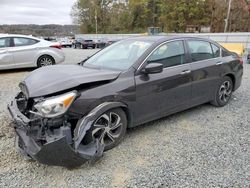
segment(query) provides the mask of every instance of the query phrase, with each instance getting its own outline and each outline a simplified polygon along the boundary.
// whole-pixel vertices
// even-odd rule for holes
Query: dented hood
[[[21,82],[20,85],[21,90],[29,96],[27,97],[31,98],[48,95],[65,90],[76,87],[80,85],[88,83],[92,83],[100,81],[106,81],[116,79],[120,73],[120,71],[102,70],[98,69],[88,68],[78,65],[57,65],[53,66],[43,67],[34,71]]]

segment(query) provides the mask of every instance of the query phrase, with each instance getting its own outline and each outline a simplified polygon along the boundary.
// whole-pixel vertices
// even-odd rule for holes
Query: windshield
[[[151,46],[152,42],[148,42],[132,40],[125,40],[116,43],[104,49],[95,55],[93,56],[84,63],[84,66],[88,67],[99,68],[109,69],[120,70],[125,70],[131,67],[140,56]]]

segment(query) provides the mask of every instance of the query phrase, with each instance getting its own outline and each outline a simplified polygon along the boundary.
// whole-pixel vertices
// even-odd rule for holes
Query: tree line
[[[30,24],[32,25],[0,25],[0,33],[20,34],[38,36],[44,37],[63,36],[73,36],[77,33],[79,33],[79,31],[78,26],[74,25],[55,25],[51,24],[47,25],[34,25]]]
[[[81,33],[95,33],[97,28],[97,33],[142,33],[147,32],[147,27],[159,27],[162,32],[185,32],[187,28],[193,26],[198,28],[202,26],[211,28],[211,32],[223,32],[227,15],[229,0],[139,0],[129,0],[128,4],[122,3],[115,3],[111,0],[77,0],[73,6],[71,15],[75,23],[79,25]],[[250,0],[232,0],[230,14],[227,31],[230,32],[250,32]]]

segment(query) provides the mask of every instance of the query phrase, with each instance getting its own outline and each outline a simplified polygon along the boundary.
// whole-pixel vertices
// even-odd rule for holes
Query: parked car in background
[[[93,40],[89,40],[91,39],[87,40],[83,40],[82,47],[82,49],[85,49],[90,48],[95,49],[96,45]]]
[[[106,42],[106,46],[108,46],[119,41],[120,40],[116,40],[112,39],[113,40],[109,40]]]
[[[76,38],[73,44],[74,49],[75,48],[86,49],[90,48],[95,49],[96,47],[96,45],[94,41],[90,39],[84,39],[78,38],[77,40]]]
[[[57,42],[56,38],[54,37],[44,37],[43,39],[47,41],[53,42]]]
[[[105,38],[102,38],[94,40],[95,44],[96,44],[96,48],[105,48],[107,45],[107,39]]]
[[[82,39],[78,38],[74,40],[72,44],[72,47],[76,49],[79,48],[81,48],[81,43]]]
[[[63,48],[67,48],[67,47],[71,48],[73,44],[73,41],[68,38],[61,38],[63,39],[59,39],[59,41],[58,41],[61,45]]]
[[[80,165],[88,159],[94,159],[101,156],[103,151],[117,146],[123,139],[127,128],[135,126],[208,102],[218,107],[224,107],[230,100],[233,92],[240,87],[243,73],[243,61],[238,55],[227,50],[215,42],[206,39],[186,37],[158,37],[139,37],[123,40],[109,46],[77,65],[69,65],[49,67],[45,67],[34,71],[20,83],[20,91],[8,107],[15,123],[14,127],[18,137],[16,144],[25,155],[46,164],[73,167]]]
[[[7,69],[19,68],[32,67],[40,67],[45,66],[52,65],[63,62],[65,59],[64,53],[61,49],[60,43],[55,42],[51,42],[41,39],[29,36],[22,35],[0,34],[0,70]]]

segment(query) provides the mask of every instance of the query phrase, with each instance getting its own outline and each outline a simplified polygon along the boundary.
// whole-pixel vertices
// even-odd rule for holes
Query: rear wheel
[[[214,100],[210,103],[213,105],[218,107],[222,107],[226,105],[229,101],[231,98],[233,90],[233,83],[231,78],[227,76],[221,80],[221,81],[217,89]]]
[[[105,151],[113,148],[119,144],[122,140],[126,132],[127,126],[127,120],[126,115],[122,109],[118,108],[114,109],[112,109],[104,113],[99,117],[97,118],[93,124],[91,129],[88,131],[88,135],[87,136],[89,140],[93,140],[98,139],[101,144],[104,144],[104,149]]]
[[[39,58],[37,62],[38,67],[49,66],[55,64],[55,60],[53,59],[54,58],[48,55],[44,55],[40,57]]]

